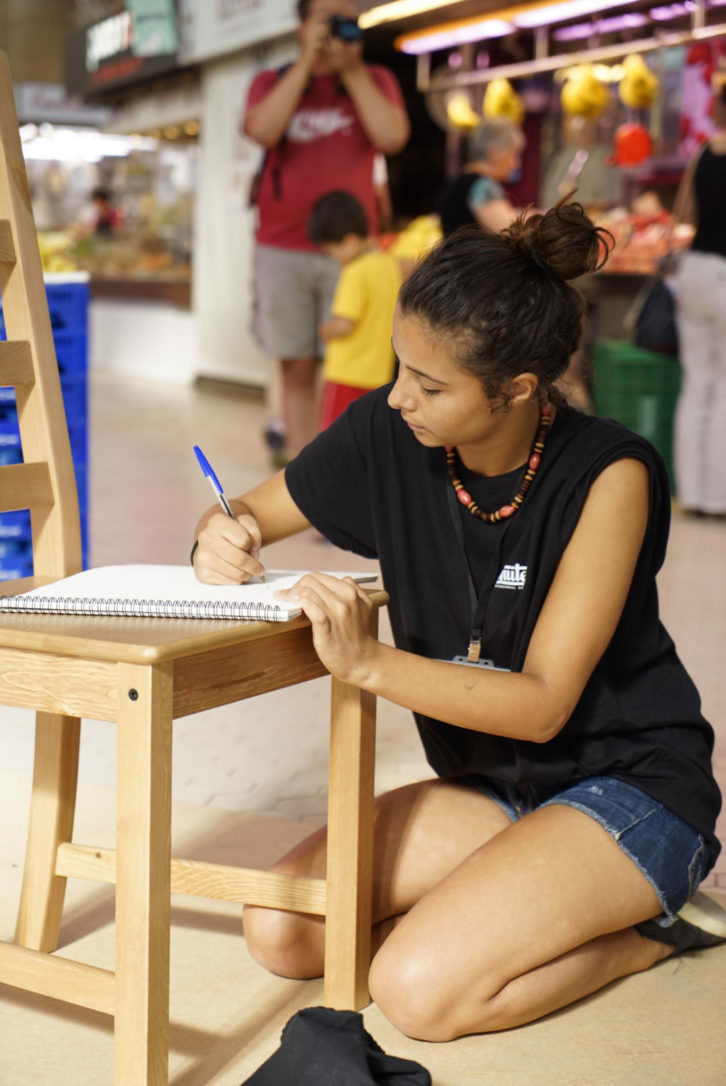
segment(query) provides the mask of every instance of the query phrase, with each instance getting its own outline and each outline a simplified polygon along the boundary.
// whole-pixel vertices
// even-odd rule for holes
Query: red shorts
[[[323,384],[320,415],[320,429],[324,430],[337,418],[344,412],[348,405],[369,391],[370,389],[357,386],[351,386],[325,380]]]

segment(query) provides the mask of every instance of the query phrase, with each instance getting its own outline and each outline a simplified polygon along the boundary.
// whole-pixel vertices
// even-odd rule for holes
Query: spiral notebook
[[[276,599],[275,593],[295,584],[306,571],[265,570],[265,582],[254,581],[237,586],[216,586],[201,583],[190,566],[132,564],[92,568],[37,589],[11,596],[3,596],[0,582],[0,611],[139,617],[156,617],[278,621],[286,621],[302,613],[296,604]],[[377,580],[377,573],[326,571],[339,578],[349,576],[360,583]]]

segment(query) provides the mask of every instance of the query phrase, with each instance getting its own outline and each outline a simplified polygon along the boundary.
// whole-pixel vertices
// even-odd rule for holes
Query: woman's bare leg
[[[660,912],[658,900],[648,881],[599,824],[587,815],[563,805],[542,808],[513,825],[494,801],[476,791],[439,780],[394,790],[377,800],[374,902],[374,956],[370,974],[371,995],[383,1012],[401,1031],[423,1040],[444,1041],[464,1034],[509,1028],[534,1020],[591,993],[618,978],[645,969],[670,954],[670,947],[640,937],[631,926]],[[250,906],[245,911],[245,932],[252,955],[274,972],[303,979],[323,973],[323,919]],[[325,833],[322,829],[283,858],[274,870],[321,877],[325,863]]]
[[[373,961],[370,976],[371,994],[386,1016],[405,1033],[429,1041],[442,1041],[466,1034],[511,1028],[536,1019],[595,991],[619,977],[646,969],[672,952],[670,947],[642,938],[631,926],[661,911],[656,895],[646,878],[595,820],[572,808],[560,804],[535,811],[481,847],[414,905],[387,938]]]
[[[499,806],[486,796],[471,789],[436,779],[395,789],[377,798],[376,811],[373,902],[373,946],[375,950],[391,929],[391,920],[402,914],[481,845],[512,823]],[[289,977],[307,978],[322,975],[324,954],[324,922],[322,918],[247,905],[244,911],[244,931],[250,953],[271,971]],[[301,842],[272,867],[273,871],[312,877],[325,877],[326,833],[324,827]]]

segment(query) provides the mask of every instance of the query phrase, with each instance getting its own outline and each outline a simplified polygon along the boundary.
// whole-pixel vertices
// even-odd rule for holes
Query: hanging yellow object
[[[561,93],[561,101],[564,112],[574,116],[582,116],[589,119],[596,119],[603,113],[609,103],[610,97],[607,86],[595,76],[592,65],[585,64],[574,67],[568,71],[566,80]]]
[[[657,94],[659,83],[657,76],[647,65],[640,54],[629,54],[623,62],[624,74],[619,86],[619,98],[628,108],[641,109],[648,108],[653,102]]]
[[[446,111],[448,120],[457,128],[470,129],[478,127],[481,123],[482,118],[472,107],[467,92],[463,90],[453,93],[446,101]]]
[[[502,117],[516,124],[521,123],[524,115],[524,105],[521,97],[514,89],[508,79],[499,77],[490,81],[487,85],[483,103],[483,113],[486,118]]]

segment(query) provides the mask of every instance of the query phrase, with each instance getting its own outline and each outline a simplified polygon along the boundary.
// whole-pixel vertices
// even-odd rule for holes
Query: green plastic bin
[[[675,488],[672,454],[673,450],[673,420],[680,387],[681,371],[677,358],[643,349],[626,341],[604,340],[596,343],[593,350],[592,389],[593,408],[596,415],[616,419],[651,442],[662,455],[668,471],[672,492]]]

